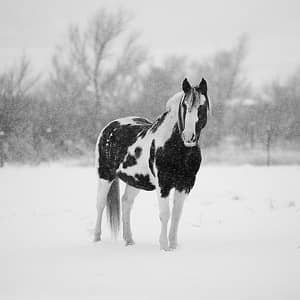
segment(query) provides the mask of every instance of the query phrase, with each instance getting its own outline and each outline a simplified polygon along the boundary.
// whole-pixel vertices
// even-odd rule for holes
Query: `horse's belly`
[[[121,170],[117,172],[118,177],[123,181],[131,186],[136,187],[134,188],[142,189],[147,191],[151,191],[155,189],[155,186],[151,180],[151,178],[149,174],[138,173],[130,174],[127,173],[123,170]]]
[[[145,190],[150,191],[154,190],[156,185],[155,183],[155,179],[149,167],[149,146],[147,140],[142,140],[144,141],[139,140],[138,143],[135,143],[128,148],[125,156],[123,160],[120,164],[118,168],[116,173],[118,177],[126,183],[136,188]]]

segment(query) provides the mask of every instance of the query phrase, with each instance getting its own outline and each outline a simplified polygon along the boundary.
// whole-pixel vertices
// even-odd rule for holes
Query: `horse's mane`
[[[180,101],[182,98],[184,94],[182,91],[175,94],[167,101],[166,106],[167,111],[172,111],[176,113],[177,113],[178,108]],[[211,116],[212,112],[212,106],[210,98],[207,96],[206,95],[206,99],[208,103],[208,112]]]
[[[166,107],[167,111],[172,111],[177,112],[178,107],[181,99],[184,93],[183,92],[179,92],[177,93],[170,98],[169,99],[166,104]]]

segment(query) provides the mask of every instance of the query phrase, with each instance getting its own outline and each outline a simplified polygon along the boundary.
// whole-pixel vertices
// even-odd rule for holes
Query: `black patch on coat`
[[[125,161],[123,163],[123,168],[127,168],[131,166],[136,165],[137,163],[135,156],[131,156],[133,155],[128,154]]]
[[[174,187],[177,191],[189,193],[193,186],[194,186],[196,174],[198,172],[201,162],[201,152],[199,146],[191,147],[186,147],[183,142],[180,136],[178,126],[175,124],[172,135],[163,147],[159,147],[156,151],[156,158],[155,162],[158,172],[158,180],[161,191],[161,196],[166,198]]]
[[[198,109],[198,121],[196,123],[196,127],[195,125],[196,131],[196,139],[198,142],[200,135],[201,131],[205,126],[207,122],[207,111],[208,107],[205,103],[204,105],[200,105]]]
[[[141,156],[142,150],[142,148],[138,147],[136,147],[135,150],[135,156],[137,159]]]
[[[149,165],[150,170],[153,176],[155,176],[153,167],[155,155],[155,141],[153,138],[150,149]]]
[[[114,121],[105,127],[100,138],[98,146],[99,157],[98,162],[99,165],[98,170],[99,177],[106,180],[112,181],[116,176],[116,171],[120,165],[123,161],[128,150],[128,147],[135,143],[138,137],[141,132],[146,131],[151,127],[151,123],[145,119],[139,118],[138,124],[125,124],[121,125],[118,121]],[[129,158],[128,164],[133,163],[133,159]]]
[[[127,175],[126,173],[119,171],[117,175],[118,175],[118,177],[126,183],[136,188],[141,189],[148,191],[151,191],[155,189],[155,186],[150,182],[150,178],[149,175],[137,174],[134,176]]]
[[[164,112],[153,124],[151,130],[152,133],[155,133],[160,126],[162,124],[166,117],[168,113],[168,111]]]

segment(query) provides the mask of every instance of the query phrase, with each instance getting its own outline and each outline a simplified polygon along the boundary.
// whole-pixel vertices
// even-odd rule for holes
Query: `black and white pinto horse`
[[[176,94],[167,101],[167,110],[153,124],[144,118],[136,117],[122,118],[111,122],[102,130],[98,138],[96,149],[97,170],[98,174],[97,211],[97,220],[95,230],[95,241],[101,241],[101,227],[103,210],[107,205],[107,214],[112,232],[117,235],[120,225],[120,212],[119,179],[123,180],[126,184],[125,192],[122,198],[122,209],[123,237],[126,245],[134,244],[131,231],[130,220],[130,213],[134,200],[140,189],[151,191],[156,189],[159,205],[159,215],[161,223],[160,248],[164,250],[171,250],[177,248],[177,236],[178,226],[182,211],[184,201],[194,185],[196,174],[201,164],[201,151],[198,143],[201,130],[206,126],[209,101],[207,94],[207,83],[203,78],[198,86],[192,87],[186,78],[182,84],[182,91]],[[171,189],[174,189],[174,198],[170,230],[168,236],[168,222],[170,217],[169,198]]]

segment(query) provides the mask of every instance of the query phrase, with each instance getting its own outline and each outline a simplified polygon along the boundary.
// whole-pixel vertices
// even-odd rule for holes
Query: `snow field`
[[[154,192],[141,192],[136,199],[132,213],[132,228],[136,246],[124,247],[121,237],[116,241],[112,240],[104,217],[102,242],[96,244],[92,242],[96,211],[95,206],[96,180],[95,169],[86,167],[66,167],[62,165],[44,165],[40,167],[7,167],[0,170],[0,299],[189,299],[300,299],[300,166],[259,167],[245,166],[234,167],[205,166],[200,169],[195,187],[185,204],[179,232],[179,248],[172,252],[159,251],[158,239],[159,231],[158,207]]]

